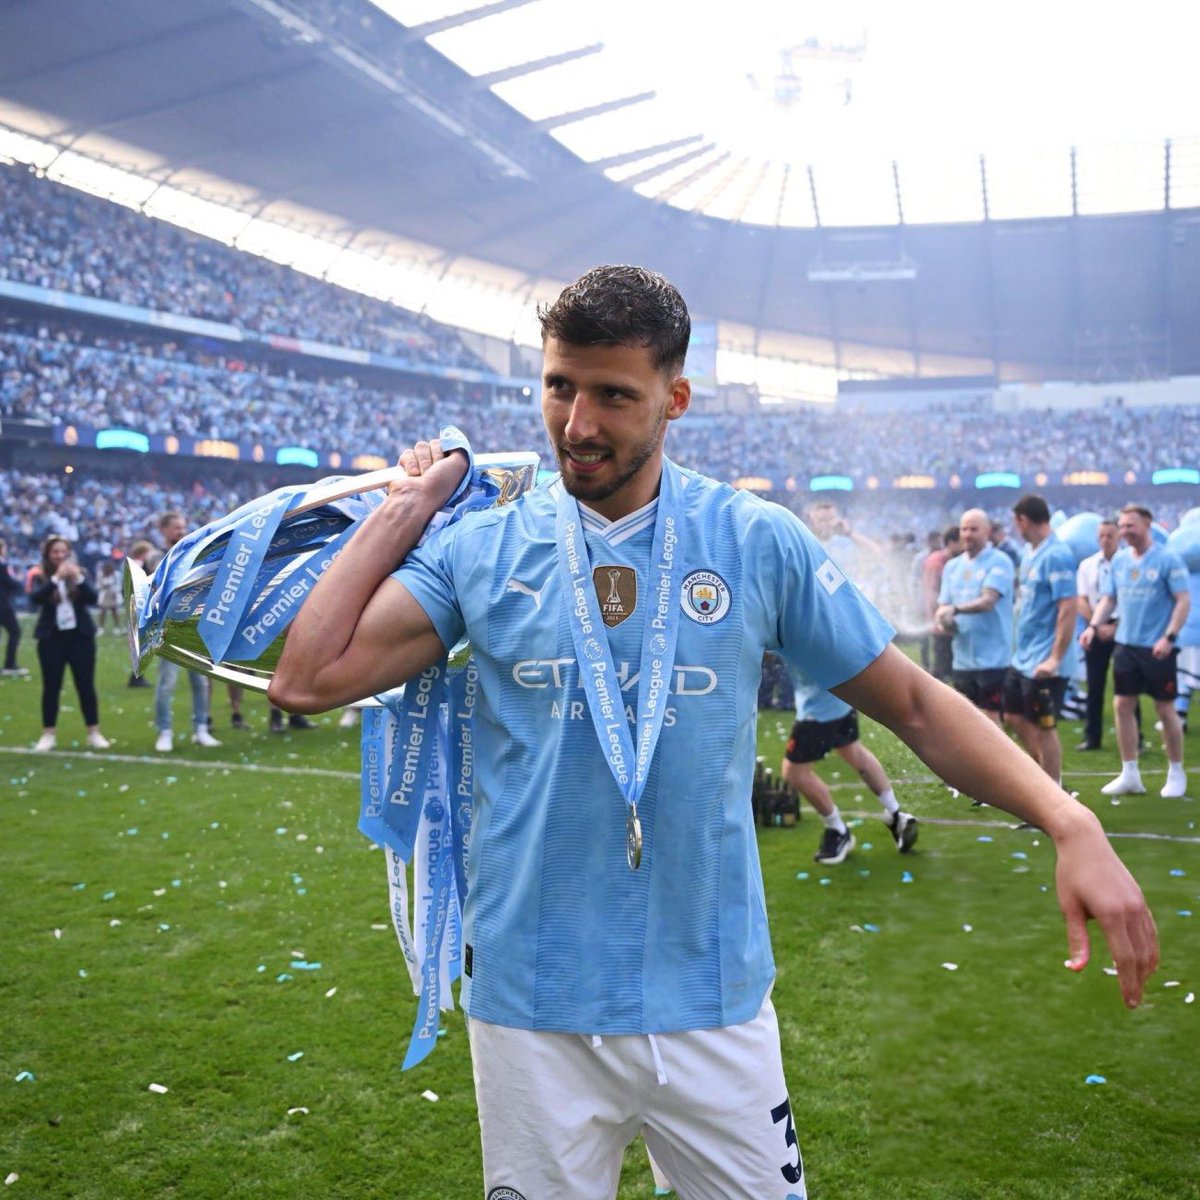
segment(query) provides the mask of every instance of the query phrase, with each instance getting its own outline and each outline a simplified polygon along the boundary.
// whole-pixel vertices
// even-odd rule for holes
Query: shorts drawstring
[[[668,1083],[668,1078],[655,1035],[651,1034],[648,1037],[657,1074],[657,1081],[660,1086],[666,1086]]]

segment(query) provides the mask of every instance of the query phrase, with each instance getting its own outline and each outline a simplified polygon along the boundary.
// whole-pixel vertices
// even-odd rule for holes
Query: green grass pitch
[[[0,1178],[16,1176],[4,1195],[60,1199],[344,1197],[439,1200],[483,1194],[468,1049],[459,1013],[450,1014],[439,1050],[414,1072],[399,1071],[416,1004],[388,920],[383,860],[357,832],[357,734],[324,717],[318,731],[268,735],[264,699],[246,697],[250,732],[231,731],[223,688],[214,697],[220,749],[153,754],[152,690],[127,690],[121,639],[101,638],[102,726],[115,743],[107,754],[86,754],[69,684],[56,754],[29,754],[39,726],[37,678],[0,680]],[[840,868],[822,869],[811,861],[821,828],[810,812],[795,829],[763,829],[760,844],[778,968],[776,990],[790,1090],[813,1200],[1055,1200],[1075,1197],[1180,1200],[1200,1196],[1200,938],[1200,799],[1160,800],[1163,754],[1153,747],[1142,760],[1151,794],[1114,805],[1098,791],[1116,763],[1115,750],[1076,755],[1077,727],[1065,726],[1067,785],[1098,812],[1147,894],[1159,925],[1164,959],[1140,1011],[1125,1011],[1100,940],[1084,975],[1062,969],[1067,947],[1054,896],[1049,840],[949,793],[886,731],[865,722],[864,734],[896,779],[901,803],[925,822],[914,854],[899,858],[868,794],[839,759],[823,765],[843,811],[861,818],[858,849]],[[643,1149],[630,1148],[620,1198],[654,1194]],[[789,716],[767,712],[759,723],[762,753],[777,762]],[[181,683],[176,700],[177,730],[186,723],[189,696]],[[1187,754],[1200,764],[1200,737],[1191,736]]]

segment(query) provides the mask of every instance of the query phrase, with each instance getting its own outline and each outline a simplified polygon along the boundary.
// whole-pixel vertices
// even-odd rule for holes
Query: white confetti
[[[62,936],[62,931],[59,927],[53,930],[53,935],[56,940],[60,940]]]
[[[17,1172],[10,1172],[6,1177],[4,1181],[6,1186],[10,1186],[18,1181],[20,1177]]]
[[[166,1086],[156,1083],[152,1083],[148,1086],[148,1090],[157,1094],[166,1094],[170,1090]]]
[[[378,931],[386,931],[391,927],[387,925],[379,923],[374,923],[369,927],[373,930]]]
[[[304,960],[308,957],[303,950],[294,949],[290,951],[290,957],[295,960]]]
[[[109,923],[110,927],[119,927],[122,925],[122,921],[116,918],[112,918]]]
[[[305,1106],[298,1106],[287,1109],[287,1115],[289,1116],[298,1114],[309,1115],[309,1109]]]
[[[336,994],[338,989],[335,986],[328,989],[324,994],[326,998],[331,998]]]
[[[431,1102],[437,1102],[439,1098],[437,1094],[430,1090],[426,1090],[421,1093],[423,1098]]]
[[[964,924],[962,927],[963,931],[969,933],[973,932],[973,927],[969,924]]]
[[[166,895],[166,888],[159,888],[153,890],[152,894],[156,897],[160,897]]]
[[[959,790],[951,786],[949,789],[952,798],[957,799],[961,794]]]
[[[950,962],[943,962],[941,965],[943,968],[949,971],[956,971],[958,968],[958,964]]]
[[[1162,986],[1165,988],[1169,988],[1181,986],[1179,982],[1180,981],[1170,980],[1164,982]]]
[[[296,836],[296,841],[303,842],[308,840],[308,835],[305,833],[298,833]]]
[[[1184,999],[1184,1003],[1189,1005],[1193,1003],[1195,999],[1195,995],[1193,992],[1189,992]]]
[[[1110,967],[1106,967],[1102,969],[1106,975],[1113,976],[1118,976],[1118,971],[1114,968]]]

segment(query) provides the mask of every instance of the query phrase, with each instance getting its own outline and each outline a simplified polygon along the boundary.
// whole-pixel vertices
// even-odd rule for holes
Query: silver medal
[[[630,869],[636,871],[640,866],[643,842],[641,825],[637,813],[636,805],[630,805],[626,829],[626,842],[627,862]]]

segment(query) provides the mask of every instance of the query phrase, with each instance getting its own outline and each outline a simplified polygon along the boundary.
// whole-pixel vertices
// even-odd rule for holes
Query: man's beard
[[[575,499],[594,503],[605,501],[627,484],[642,470],[654,455],[660,444],[661,433],[666,421],[665,413],[644,443],[634,448],[629,465],[612,481],[594,481],[569,474],[566,468],[567,451],[561,446],[556,448],[564,486]]]

